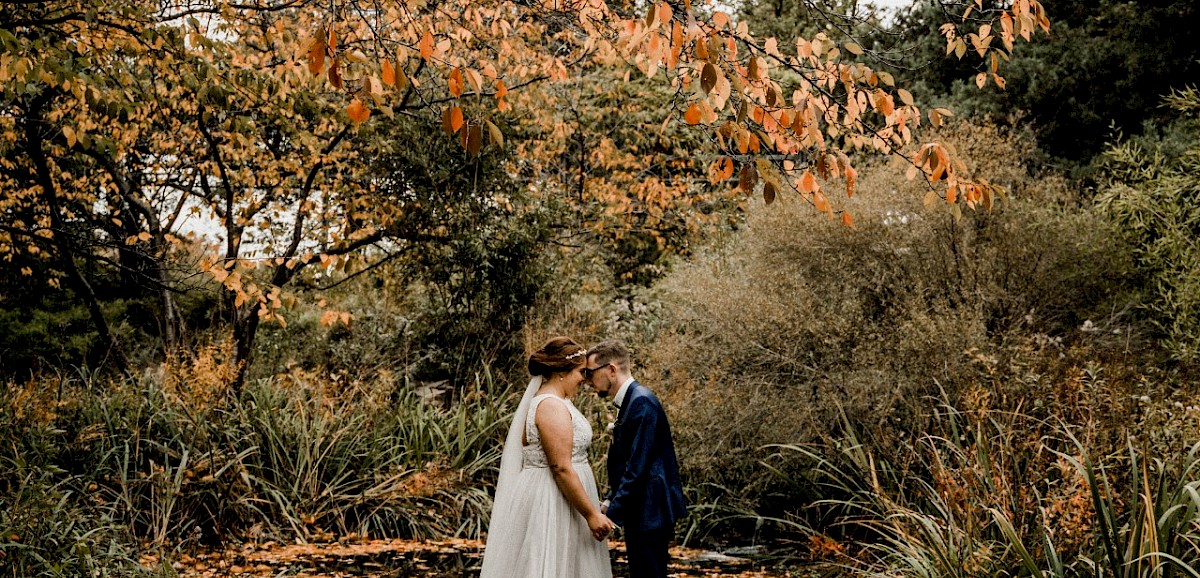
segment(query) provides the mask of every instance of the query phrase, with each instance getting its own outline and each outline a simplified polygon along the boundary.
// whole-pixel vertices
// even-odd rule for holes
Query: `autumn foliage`
[[[381,193],[369,160],[397,145],[359,137],[369,123],[435,123],[469,155],[501,154],[530,119],[547,118],[543,93],[606,69],[643,75],[673,95],[657,120],[660,141],[667,124],[702,127],[715,158],[704,167],[713,186],[760,194],[769,202],[791,193],[850,226],[854,219],[839,200],[855,194],[857,159],[868,153],[900,156],[949,204],[990,207],[999,191],[981,175],[970,175],[942,143],[918,143],[917,129],[951,114],[943,109],[922,111],[889,74],[870,67],[870,51],[849,38],[754,38],[744,23],[711,6],[661,2],[635,6],[592,0],[516,3],[501,1],[404,2],[363,11],[356,3],[301,1],[266,4],[137,1],[117,4],[92,1],[17,4],[0,22],[6,48],[0,56],[0,82],[4,87],[1,255],[29,264],[21,272],[53,286],[64,282],[84,304],[106,348],[126,358],[81,261],[112,262],[158,301],[159,332],[170,349],[185,335],[177,299],[195,285],[194,271],[203,272],[222,287],[239,363],[248,360],[259,323],[288,323],[280,311],[293,298],[287,288],[304,275],[362,270],[397,243],[413,242],[409,199]],[[1018,40],[1050,26],[1036,0],[1021,0],[1003,8],[977,3],[943,29],[949,53],[990,61],[988,77],[1001,85],[1000,64]],[[587,201],[615,207],[614,216],[641,214],[648,199],[684,213],[695,191],[661,178],[594,187]],[[518,144],[524,173],[545,176],[562,157]],[[208,221],[209,241],[196,239],[192,218]],[[531,189],[554,190],[554,182],[534,176]],[[660,215],[639,225],[655,232]],[[327,318],[347,322],[341,311]]]

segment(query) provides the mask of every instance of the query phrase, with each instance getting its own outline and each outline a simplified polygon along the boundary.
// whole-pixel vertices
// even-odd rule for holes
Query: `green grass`
[[[224,397],[206,405],[192,405],[169,394],[153,379],[102,386],[76,380],[57,388],[44,384],[10,385],[0,394],[0,432],[7,441],[0,450],[0,576],[90,575],[96,567],[120,576],[142,574],[134,553],[149,546],[170,558],[178,550],[229,539],[319,540],[349,534],[420,538],[477,537],[483,533],[491,503],[490,494],[506,422],[517,400],[484,371],[472,386],[443,407],[397,385],[383,384],[368,391],[349,388],[332,394],[330,384],[275,378],[252,382],[236,397]]]

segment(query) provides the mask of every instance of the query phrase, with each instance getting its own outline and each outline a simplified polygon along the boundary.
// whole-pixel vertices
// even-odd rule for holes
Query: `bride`
[[[615,526],[600,510],[597,486],[587,455],[593,434],[589,422],[571,402],[583,382],[582,369],[586,363],[586,350],[567,337],[554,337],[529,358],[528,367],[532,378],[516,411],[505,442],[480,578],[607,578],[612,577],[606,538]]]

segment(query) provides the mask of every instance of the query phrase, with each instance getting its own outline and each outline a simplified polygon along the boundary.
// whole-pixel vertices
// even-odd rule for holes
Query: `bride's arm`
[[[535,415],[535,421],[551,472],[559,489],[570,505],[586,519],[594,537],[599,541],[612,531],[614,525],[600,510],[587,494],[571,462],[573,439],[573,431],[570,412],[562,403],[542,403]]]

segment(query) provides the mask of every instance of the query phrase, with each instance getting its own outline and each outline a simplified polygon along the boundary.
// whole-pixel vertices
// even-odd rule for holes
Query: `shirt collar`
[[[632,376],[624,382],[618,390],[612,402],[618,409],[622,407],[625,397],[628,392],[630,386],[635,380]]]

